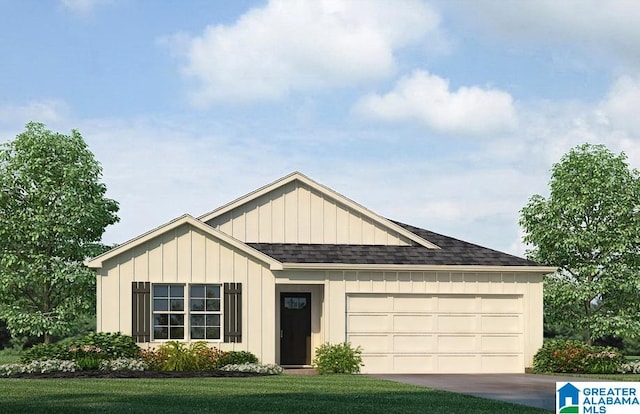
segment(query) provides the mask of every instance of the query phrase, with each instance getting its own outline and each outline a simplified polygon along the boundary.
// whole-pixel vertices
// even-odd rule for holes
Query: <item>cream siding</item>
[[[370,218],[339,202],[327,194],[320,192],[297,180],[286,184],[219,216],[212,218],[207,224],[243,242],[279,243],[357,244],[404,245],[410,244],[410,240],[404,236],[375,222]]]
[[[99,331],[131,333],[131,282],[136,281],[149,281],[153,283],[213,283],[240,282],[243,287],[242,313],[243,333],[241,343],[211,342],[216,346],[228,350],[249,350],[266,363],[275,362],[275,340],[273,336],[275,325],[273,317],[275,289],[274,278],[268,266],[225,243],[189,225],[184,224],[106,261],[97,277],[97,326]],[[269,308],[272,312],[262,312]],[[153,346],[160,342],[148,344]]]

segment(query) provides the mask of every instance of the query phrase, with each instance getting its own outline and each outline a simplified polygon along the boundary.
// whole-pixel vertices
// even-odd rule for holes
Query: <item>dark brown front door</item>
[[[280,298],[280,325],[281,329],[280,350],[280,365],[310,365],[311,310],[311,293],[281,293]]]

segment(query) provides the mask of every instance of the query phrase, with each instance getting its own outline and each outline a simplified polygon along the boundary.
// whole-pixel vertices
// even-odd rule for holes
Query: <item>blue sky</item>
[[[546,194],[550,168],[568,149],[583,142],[604,143],[615,152],[625,151],[633,168],[640,166],[640,41],[640,3],[636,1],[554,0],[491,1],[277,0],[269,1],[0,0],[0,55],[0,141],[12,140],[30,120],[44,122],[49,128],[63,133],[78,128],[103,167],[109,196],[119,201],[121,222],[108,228],[103,241],[118,244],[185,213],[199,215],[296,170],[300,171],[386,217],[515,254],[524,254],[518,222],[519,212],[532,194]]]

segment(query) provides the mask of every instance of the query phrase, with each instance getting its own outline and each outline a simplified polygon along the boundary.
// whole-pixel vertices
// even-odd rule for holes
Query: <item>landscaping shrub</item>
[[[104,371],[144,371],[146,368],[144,361],[140,359],[134,358],[117,358],[119,359],[108,360],[104,360],[100,362],[99,370]]]
[[[244,372],[248,372],[264,374],[273,375],[280,375],[284,373],[284,369],[276,364],[268,364],[248,363],[243,364],[233,364],[227,365],[221,368],[220,371]]]
[[[186,371],[209,370],[216,370],[228,365],[255,364],[259,362],[257,357],[252,353],[245,351],[236,351],[226,352],[212,347],[208,347],[206,342],[202,341],[195,342],[187,346],[183,343],[175,341],[169,341],[155,349],[144,350],[139,353],[149,368],[153,370],[168,371]]]
[[[594,346],[589,346],[579,341],[571,340],[551,340],[546,342],[534,357],[533,368],[534,372],[582,373],[592,373],[605,374],[617,372],[624,362],[624,357],[615,349],[610,347]]]
[[[219,356],[215,363],[215,368],[221,368],[228,365],[257,364],[259,361],[258,359],[253,353],[246,351],[230,351],[226,352],[222,352]]]
[[[617,369],[618,373],[627,374],[640,374],[640,363],[639,359],[634,361],[628,361],[624,363],[622,363],[620,367]]]
[[[108,356],[108,359],[125,358],[133,358],[137,356],[140,350],[133,337],[119,333],[101,333],[91,333],[79,339],[74,345],[79,348],[89,346],[100,348],[104,354]]]
[[[312,363],[320,374],[339,373],[344,373],[349,374],[358,373],[363,365],[361,355],[361,347],[353,348],[350,343],[343,343],[332,345],[328,343],[323,344],[316,349],[316,355]]]
[[[61,360],[72,360],[71,355],[69,351],[69,347],[56,343],[52,344],[37,344],[26,350],[22,354],[20,359],[22,363],[26,364],[35,361],[41,361],[58,359]]]
[[[217,349],[208,347],[205,341],[194,342],[187,346],[183,343],[176,341],[168,341],[154,350],[145,350],[140,352],[140,354],[150,369],[164,371],[183,371],[212,370],[220,367],[218,360],[225,353]]]
[[[38,373],[61,372],[76,372],[80,367],[73,361],[68,360],[50,359],[52,360],[32,361],[26,364],[10,364],[0,365],[0,376],[7,376],[20,373]]]
[[[23,352],[21,358],[21,362],[26,364],[35,361],[58,360],[69,360],[76,361],[79,367],[84,370],[94,370],[99,368],[101,362],[106,359],[129,358],[137,357],[140,350],[132,337],[118,333],[91,333],[84,336],[62,341],[52,344],[38,344]]]
[[[168,341],[162,345],[155,351],[158,356],[159,370],[166,371],[190,371],[196,369],[196,357],[185,344],[177,341]]]
[[[75,361],[81,370],[95,370],[99,368],[101,362],[106,359],[109,359],[104,350],[96,346],[90,345],[84,345],[80,347],[72,347],[68,349],[71,356],[71,360]]]

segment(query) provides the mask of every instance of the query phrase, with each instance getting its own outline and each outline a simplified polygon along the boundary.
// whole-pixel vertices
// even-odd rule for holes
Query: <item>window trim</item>
[[[150,297],[151,305],[149,311],[151,313],[150,342],[185,341],[189,342],[194,341],[203,341],[213,343],[220,343],[224,341],[224,304],[223,283],[151,283],[150,292]],[[183,311],[172,311],[169,308],[167,311],[159,311],[155,310],[155,301],[154,288],[157,286],[183,286]],[[218,287],[219,311],[191,311],[191,286],[214,286]],[[193,339],[191,336],[191,314],[200,315],[219,315],[219,339]],[[184,332],[183,338],[179,339],[175,338],[170,338],[170,330],[171,324],[167,325],[168,333],[168,338],[155,338],[155,315],[164,314],[168,315],[175,314],[181,314],[184,318],[184,324],[182,325]],[[171,296],[165,297],[169,302],[170,307]]]

